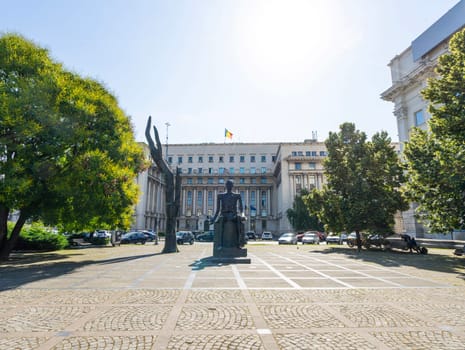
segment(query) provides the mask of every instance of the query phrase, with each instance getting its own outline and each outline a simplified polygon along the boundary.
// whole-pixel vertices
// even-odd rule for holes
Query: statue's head
[[[234,181],[230,179],[226,181],[226,188],[227,190],[231,190],[233,188],[234,182]]]

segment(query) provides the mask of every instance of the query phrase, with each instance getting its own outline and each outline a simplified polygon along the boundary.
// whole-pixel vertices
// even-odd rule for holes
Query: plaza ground
[[[363,251],[359,254],[345,246],[283,246],[254,242],[247,246],[251,264],[209,264],[207,259],[212,253],[212,243],[198,243],[181,246],[178,254],[160,254],[163,245],[147,245],[76,249],[50,253],[15,254],[9,262],[0,264],[0,349],[254,349],[465,349],[465,258],[454,256],[451,250],[431,249],[427,256],[402,252]]]

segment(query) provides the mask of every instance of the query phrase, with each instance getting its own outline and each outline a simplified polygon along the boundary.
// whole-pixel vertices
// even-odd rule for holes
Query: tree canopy
[[[356,129],[353,123],[345,123],[341,125],[338,133],[330,132],[326,144],[328,155],[324,163],[325,169],[326,183],[321,191],[316,189],[304,199],[311,212],[316,214],[325,225],[327,230],[337,232],[347,231],[347,232],[367,230],[382,232],[391,231],[394,223],[394,216],[396,212],[407,208],[406,202],[400,190],[402,179],[402,169],[396,152],[386,132],[377,133],[373,136],[371,141],[367,141],[366,134]]]
[[[310,214],[308,207],[304,204],[304,199],[309,193],[309,191],[305,189],[302,189],[299,195],[296,196],[293,203],[293,207],[288,209],[286,212],[289,221],[294,229],[294,230],[299,231],[310,230],[323,231],[324,229],[323,225],[315,215]]]
[[[449,52],[439,58],[436,70],[437,76],[428,80],[427,86],[422,92],[423,97],[430,103],[428,109],[431,116],[428,122],[428,131],[414,129],[411,133],[410,140],[405,144],[404,155],[408,178],[406,186],[408,198],[418,203],[416,215],[435,232],[449,232],[455,229],[465,229],[465,57],[465,29],[453,35],[449,45]]]
[[[6,258],[13,247],[22,226],[28,218],[41,218],[45,223],[59,225],[68,230],[104,227],[128,227],[137,197],[137,189],[134,179],[145,165],[142,149],[135,141],[132,125],[129,118],[118,105],[116,98],[100,83],[65,70],[61,65],[50,58],[48,51],[17,35],[8,34],[0,37],[0,225],[0,258]],[[14,211],[19,211],[19,219],[12,232],[7,233],[7,218]]]

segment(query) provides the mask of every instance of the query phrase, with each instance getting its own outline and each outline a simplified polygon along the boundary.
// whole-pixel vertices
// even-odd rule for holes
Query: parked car
[[[342,240],[340,236],[335,234],[331,235],[328,235],[326,238],[326,243],[329,244],[335,243],[336,244],[342,244]]]
[[[326,240],[326,236],[328,236],[323,232],[321,232],[315,231],[319,237],[320,241],[321,242]]]
[[[153,242],[157,245],[159,240],[158,238],[158,234],[152,231],[145,230],[143,231],[139,231],[142,232],[146,237],[148,242]]]
[[[93,235],[93,237],[100,238],[111,238],[111,233],[109,231],[105,230],[96,230]]]
[[[127,233],[122,235],[121,240],[120,242],[123,244],[134,243],[138,243],[145,244],[147,240],[146,236],[141,232],[129,232]]]
[[[178,231],[177,233],[176,231],[176,236],[177,244],[181,244],[188,243],[191,245],[194,244],[194,236],[192,232],[190,231]]]
[[[347,245],[351,247],[355,246],[356,244],[356,234],[357,233],[353,232],[349,234],[347,238]],[[360,233],[361,240],[363,238],[362,233]]]
[[[346,233],[343,233],[340,235],[341,243],[347,242],[348,236]]]
[[[278,244],[297,244],[297,238],[296,234],[292,233],[284,233],[279,237],[278,242]]]
[[[266,231],[262,233],[261,238],[263,240],[273,240],[273,237],[271,232]]]
[[[254,231],[249,231],[247,232],[246,233],[246,238],[249,240],[256,240],[258,237]]]
[[[305,232],[302,238],[302,244],[318,244],[320,243],[320,239],[317,233],[315,232]]]
[[[197,239],[197,236],[201,234],[202,234],[206,233],[202,231],[192,231],[193,235],[194,235],[194,239]]]
[[[302,239],[305,233],[306,232],[299,232],[296,234],[298,242],[302,242]]]
[[[197,241],[206,242],[213,242],[214,238],[214,231],[208,231],[206,232],[197,234],[196,239]]]

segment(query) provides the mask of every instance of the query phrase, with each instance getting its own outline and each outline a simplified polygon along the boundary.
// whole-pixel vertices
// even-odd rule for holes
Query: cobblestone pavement
[[[364,251],[359,254],[345,247],[312,246],[282,246],[266,244],[249,244],[248,251],[252,264],[209,264],[206,259],[213,251],[210,243],[197,243],[192,246],[182,246],[178,254],[160,254],[162,245],[130,246],[76,249],[53,253],[14,255],[12,260],[0,266],[0,349],[58,349],[178,349],[182,350],[249,349],[465,349],[465,259],[453,256],[450,251],[433,249],[427,256],[396,252]]]

